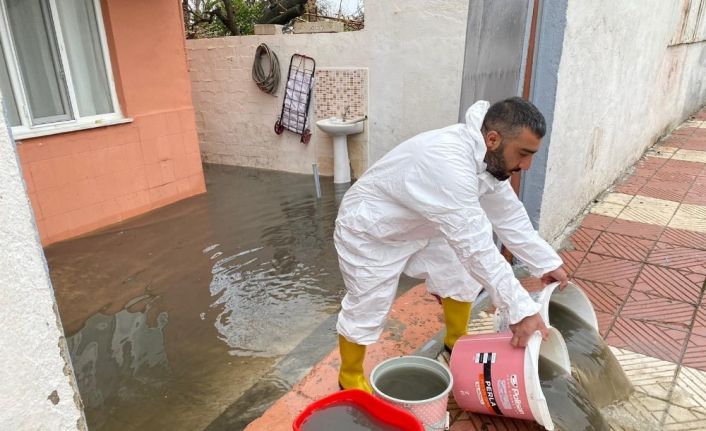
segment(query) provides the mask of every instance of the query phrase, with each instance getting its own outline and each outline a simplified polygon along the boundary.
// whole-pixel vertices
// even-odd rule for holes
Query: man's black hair
[[[521,132],[522,128],[526,127],[534,133],[538,138],[542,138],[546,132],[546,125],[544,117],[537,107],[530,102],[518,97],[512,97],[496,103],[489,108],[483,121],[482,128],[483,133],[494,130],[502,135],[509,136],[513,136]]]

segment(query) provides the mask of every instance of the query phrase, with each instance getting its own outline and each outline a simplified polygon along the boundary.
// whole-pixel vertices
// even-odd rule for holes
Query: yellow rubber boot
[[[444,313],[444,317],[446,326],[446,334],[444,340],[444,344],[449,351],[452,349],[456,341],[461,337],[467,334],[468,324],[471,312],[472,303],[458,301],[451,298],[442,298],[442,305]]]
[[[363,363],[365,356],[366,346],[353,343],[349,341],[344,337],[339,334],[339,348],[341,360],[341,365],[339,373],[339,384],[342,389],[360,389],[372,394],[372,388],[365,378],[363,368]]]

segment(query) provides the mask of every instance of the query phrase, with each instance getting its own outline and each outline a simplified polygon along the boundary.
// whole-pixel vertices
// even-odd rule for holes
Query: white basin
[[[347,135],[355,134],[363,132],[365,120],[352,122],[354,121],[347,122],[337,118],[330,118],[317,121],[316,124],[319,129],[333,137],[334,155],[334,184],[346,183],[350,183],[351,179],[350,174],[350,164],[348,155],[347,140]]]
[[[352,122],[344,122],[343,120],[336,118],[330,118],[317,121],[316,124],[321,130],[334,137],[339,136],[346,136],[352,134],[361,133],[364,129],[364,121]]]

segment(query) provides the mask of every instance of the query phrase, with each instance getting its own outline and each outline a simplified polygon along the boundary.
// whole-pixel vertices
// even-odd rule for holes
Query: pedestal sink
[[[329,135],[333,137],[334,155],[334,184],[347,183],[351,182],[347,142],[347,136],[353,134],[361,133],[364,129],[364,119],[350,121],[346,121],[336,118],[330,118],[317,121],[316,124],[318,128]]]

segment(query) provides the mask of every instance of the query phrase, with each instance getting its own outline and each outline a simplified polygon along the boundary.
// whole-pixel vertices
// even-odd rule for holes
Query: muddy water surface
[[[275,371],[297,346],[308,339],[308,347],[298,354],[298,373],[316,362],[336,344],[332,323],[342,295],[342,283],[331,238],[338,196],[329,181],[322,181],[323,199],[315,200],[312,177],[219,166],[206,166],[208,193],[182,201],[129,221],[80,238],[52,245],[45,250],[61,315],[91,430],[239,430],[296,381],[296,374],[279,377]],[[267,382],[268,389],[251,396],[252,388]]]
[[[633,391],[633,387],[615,356],[598,332],[570,309],[558,303],[550,302],[549,307],[549,316],[550,324],[562,333],[569,353],[573,375],[586,392],[595,405],[601,408],[619,401],[627,400]]]

